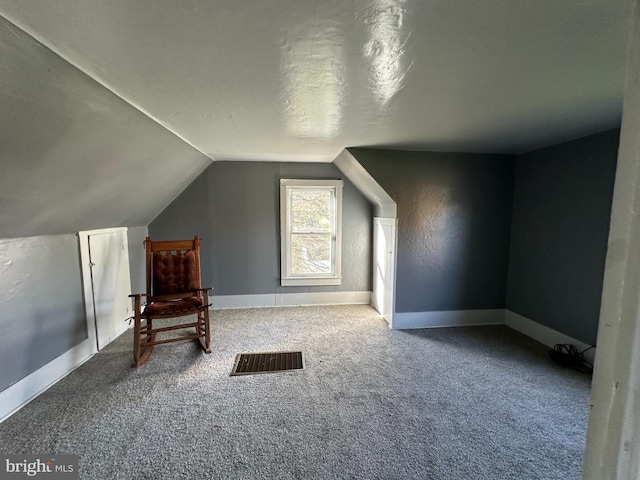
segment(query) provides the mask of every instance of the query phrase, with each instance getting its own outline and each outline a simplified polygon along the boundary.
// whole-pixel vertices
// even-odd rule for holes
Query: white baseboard
[[[580,351],[585,350],[591,346],[574,338],[525,317],[507,309],[505,312],[505,324],[509,327],[551,348],[558,344],[572,344]],[[593,364],[595,356],[595,347],[585,352],[585,358]]]
[[[377,310],[378,311],[380,311],[378,304],[377,306],[376,295],[375,296],[374,292],[369,292],[370,296],[369,302],[371,306]]]
[[[504,309],[487,309],[485,310],[470,310],[415,312],[395,313],[393,317],[393,329],[439,328],[444,327],[469,326],[491,325],[504,324]]]
[[[7,418],[88,360],[95,354],[95,348],[94,341],[87,339],[80,344],[59,356],[11,386],[0,392],[0,423]]]
[[[294,293],[261,294],[249,295],[233,295],[211,296],[212,309],[260,308],[261,307],[327,305],[344,304],[370,304],[371,300],[371,291],[355,291],[353,292],[316,292]]]

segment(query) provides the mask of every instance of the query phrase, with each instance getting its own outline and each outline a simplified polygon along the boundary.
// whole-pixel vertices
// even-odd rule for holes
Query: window
[[[305,180],[281,179],[280,193],[281,201],[281,286],[326,285],[341,285],[341,234],[342,180]]]

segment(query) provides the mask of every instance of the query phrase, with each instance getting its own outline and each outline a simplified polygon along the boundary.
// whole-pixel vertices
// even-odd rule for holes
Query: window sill
[[[293,278],[281,278],[281,286],[332,286],[341,285],[341,277],[297,277]]]

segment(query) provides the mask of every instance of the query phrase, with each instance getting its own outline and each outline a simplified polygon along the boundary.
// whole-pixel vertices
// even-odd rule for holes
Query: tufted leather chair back
[[[181,296],[201,287],[199,248],[199,237],[197,236],[192,240],[164,241],[152,241],[148,236],[145,242],[147,257],[147,290],[147,294],[151,297]]]

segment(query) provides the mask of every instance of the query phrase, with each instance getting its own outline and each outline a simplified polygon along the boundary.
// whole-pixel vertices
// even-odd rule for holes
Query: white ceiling
[[[213,160],[332,161],[345,147],[370,146],[432,150],[517,153],[620,126],[628,21],[631,4],[628,0],[225,0],[54,0],[0,0],[1,15]]]

